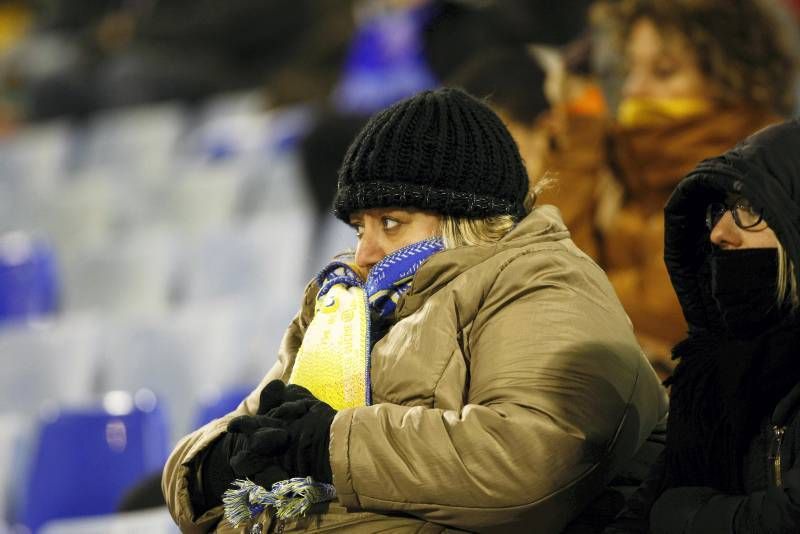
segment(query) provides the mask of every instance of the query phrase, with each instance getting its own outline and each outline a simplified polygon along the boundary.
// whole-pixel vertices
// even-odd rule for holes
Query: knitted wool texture
[[[415,208],[458,217],[477,218],[507,214],[519,219],[525,215],[524,200],[528,191],[528,176],[514,140],[498,116],[483,103],[459,89],[444,88],[424,92],[396,104],[374,115],[357,136],[349,148],[339,171],[338,188],[334,203],[334,215],[348,223],[352,211],[385,207]]]

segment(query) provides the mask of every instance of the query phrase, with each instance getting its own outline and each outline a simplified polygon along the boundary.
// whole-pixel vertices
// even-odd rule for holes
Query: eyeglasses
[[[750,229],[758,225],[763,219],[763,215],[762,211],[751,206],[748,200],[741,197],[731,202],[724,203],[720,202],[710,203],[706,210],[705,222],[708,229],[712,231],[727,210],[731,212],[735,223],[738,227],[745,230]]]

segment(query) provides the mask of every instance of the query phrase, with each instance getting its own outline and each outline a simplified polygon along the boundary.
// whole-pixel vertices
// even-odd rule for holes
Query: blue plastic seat
[[[62,411],[53,419],[42,424],[24,494],[20,520],[35,532],[50,519],[108,514],[114,512],[125,490],[145,476],[162,470],[168,454],[167,424],[161,408],[152,401],[149,406],[136,406],[128,397],[128,401],[113,407]]]
[[[0,235],[0,323],[17,322],[57,313],[59,305],[60,286],[54,250],[47,244],[20,232],[13,232]]]

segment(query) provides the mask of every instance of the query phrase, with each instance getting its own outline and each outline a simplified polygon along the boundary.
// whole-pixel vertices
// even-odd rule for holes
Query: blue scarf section
[[[366,282],[362,281],[358,274],[348,264],[338,261],[332,262],[316,276],[320,289],[317,299],[322,298],[333,285],[344,284],[349,287],[355,286],[360,287],[365,291],[370,311],[370,328],[371,340],[370,347],[384,335],[387,329],[387,322],[391,320],[400,297],[409,290],[415,274],[424,261],[434,254],[444,249],[443,241],[438,237],[412,243],[386,256],[369,270]]]

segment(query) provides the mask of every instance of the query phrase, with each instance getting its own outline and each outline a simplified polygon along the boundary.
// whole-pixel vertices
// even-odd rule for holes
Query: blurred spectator
[[[522,47],[491,48],[482,52],[465,64],[447,81],[447,85],[459,86],[476,96],[483,99],[503,118],[506,123],[518,128],[530,129],[542,112],[550,107],[544,92],[545,72],[533,57]],[[520,138],[515,137],[518,143]]]
[[[429,43],[431,62],[439,72],[448,73],[447,84],[461,86],[479,97],[488,97],[488,102],[505,121],[519,146],[531,180],[540,180],[553,165],[544,166],[543,155],[546,151],[548,124],[553,120],[552,115],[542,116],[552,103],[562,102],[577,116],[590,115],[589,128],[579,130],[591,137],[601,123],[596,121],[597,115],[606,112],[600,89],[590,79],[591,64],[589,39],[583,27],[587,3],[569,2],[571,11],[558,9],[545,15],[543,6],[517,2],[501,3],[497,2],[482,8],[471,8],[462,4],[445,4],[430,31]],[[595,183],[590,179],[570,181],[569,190],[558,193],[544,193],[544,202],[554,203],[555,198],[575,243],[592,256],[596,252],[592,217],[586,217],[586,203],[581,200],[594,195]],[[565,62],[553,63],[551,51],[555,48],[538,45],[530,48],[529,42],[561,45],[579,35],[586,35],[570,43],[564,50]],[[437,33],[452,26],[454,30],[472,34],[463,40],[437,41]],[[552,23],[552,27],[543,28],[542,19]],[[590,154],[579,154],[575,157],[597,158]],[[564,71],[564,63],[568,64],[569,77]],[[482,29],[473,32],[472,23]]]
[[[519,0],[464,1],[441,0],[436,3],[436,14],[429,22],[425,34],[426,55],[435,74],[442,80],[450,79],[460,67],[485,50],[496,47],[525,45],[531,43],[562,45],[572,40],[584,30],[590,0],[549,0],[534,2]]]
[[[606,269],[651,359],[664,375],[670,371],[669,348],[686,334],[686,325],[663,264],[663,205],[677,182],[699,161],[725,150],[750,133],[790,113],[794,106],[796,71],[796,31],[778,5],[752,0],[733,3],[717,0],[626,0],[602,2],[593,11],[593,22],[599,35],[594,44],[597,57],[609,58],[608,49],[616,52],[622,71],[609,71],[609,64],[601,65],[600,75],[612,75],[619,80],[604,87],[622,87],[615,121],[608,127],[602,115],[593,117],[570,109],[566,101],[550,116],[547,168],[558,174],[562,195],[569,195],[578,183],[588,180],[598,188],[579,200],[599,235],[597,258]],[[612,94],[608,101],[617,102],[617,96]]]
[[[221,3],[214,0],[94,1],[90,3],[52,0],[38,3],[36,31],[10,60],[8,67],[28,92],[27,113],[32,120],[65,115],[80,115],[98,109],[171,99],[196,100],[218,92],[263,86],[276,88],[269,92],[273,103],[288,103],[327,95],[339,70],[352,28],[352,2],[300,0],[289,4],[277,1],[234,0]]]
[[[797,21],[800,23],[800,0],[783,0],[783,3],[788,6]]]
[[[31,10],[25,2],[12,0],[0,2],[0,59],[24,37],[29,28],[31,23]],[[19,100],[20,96],[18,88],[14,87],[13,80],[4,80],[0,79],[0,83],[9,86],[9,90],[0,92],[0,136],[12,130],[19,119]]]
[[[555,186],[544,190],[542,194],[542,202],[555,204],[559,207],[575,243],[590,256],[597,257],[599,252],[595,216],[597,209],[596,199],[605,163],[603,140],[607,126],[608,114],[606,101],[592,67],[593,42],[588,32],[562,49],[535,47],[534,52],[547,71],[545,93],[552,106],[552,111],[544,115],[537,121],[536,128],[542,140],[538,145],[543,150],[536,157],[543,172],[531,179],[546,175],[555,180]],[[569,150],[563,150],[561,146],[570,146]]]
[[[71,32],[78,34],[93,27],[101,21],[105,16],[123,9],[128,2],[124,0],[84,0],[80,2],[72,2],[61,0],[31,0],[30,4],[36,13],[36,22],[39,30],[48,31]]]
[[[357,11],[357,29],[351,43],[341,76],[332,96],[337,108],[345,112],[369,115],[401,99],[436,86],[437,82],[424,55],[422,32],[434,10],[432,3],[418,0],[409,0],[402,2],[362,3]]]
[[[60,115],[83,115],[94,105],[95,97],[96,69],[106,56],[103,36],[109,32],[100,30],[114,25],[104,23],[107,17],[111,20],[118,20],[121,14],[133,8],[121,0],[91,0],[84,2],[72,2],[61,0],[35,0],[30,3],[33,18],[31,30],[19,44],[11,49],[4,59],[2,68],[3,92],[19,94],[18,113],[21,119],[32,119],[47,118]]]
[[[268,75],[263,82],[269,104],[276,107],[323,100],[328,98],[341,72],[355,27],[354,10],[357,0],[303,0],[305,17],[290,28],[282,27],[272,43],[255,55],[269,56],[275,63],[267,68]],[[275,0],[261,0],[260,4],[268,3],[274,14],[268,28],[264,26],[254,31],[261,32],[269,31],[272,24],[279,25],[284,11],[288,9],[286,2]]]
[[[342,114],[331,109],[320,113],[313,128],[300,143],[299,148],[304,172],[313,200],[318,221],[332,212],[332,204],[337,186],[337,174],[349,144],[365,123],[367,118],[356,115]]]
[[[506,125],[517,144],[531,180],[538,180],[543,174],[540,157],[543,151],[542,144],[546,139],[536,122],[550,106],[544,90],[545,78],[545,71],[527,49],[522,46],[505,46],[481,51],[472,59],[464,64],[446,81],[446,85],[461,87],[477,97],[485,100],[500,117]],[[562,213],[567,222],[570,216]]]
[[[8,49],[17,43],[19,39],[23,37],[30,27],[31,21],[31,12],[30,8],[26,2],[19,0],[4,0],[0,2],[0,54],[4,54]]]

